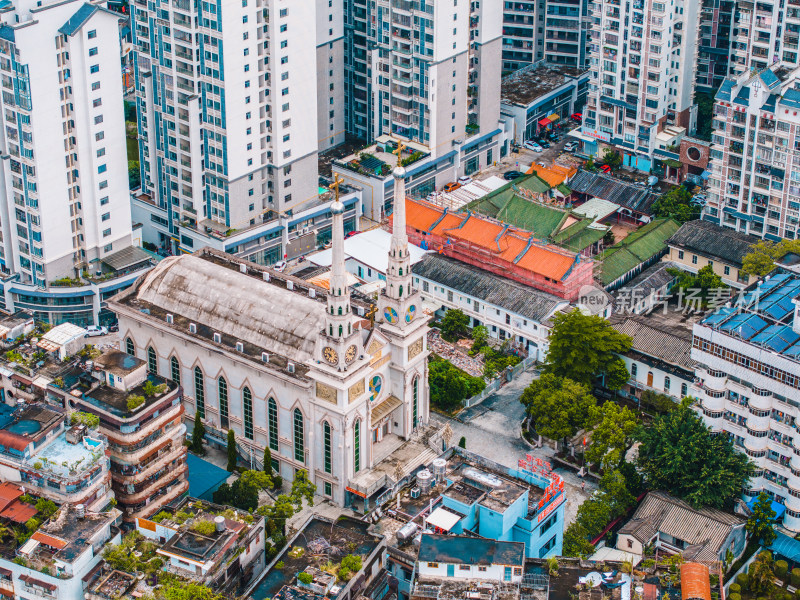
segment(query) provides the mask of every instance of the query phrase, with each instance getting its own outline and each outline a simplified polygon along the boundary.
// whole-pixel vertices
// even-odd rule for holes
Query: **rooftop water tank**
[[[216,527],[217,532],[223,532],[225,529],[225,517],[219,515],[214,518],[214,522]]]
[[[432,482],[433,478],[431,473],[426,468],[417,474],[417,483],[420,490],[421,494],[427,494],[430,490],[432,486]]]
[[[414,522],[407,523],[397,531],[396,537],[399,543],[405,543],[411,540],[417,533],[418,527]]]
[[[440,483],[444,481],[445,474],[446,468],[446,460],[442,458],[435,458],[432,463],[433,471],[433,475],[437,483]]]

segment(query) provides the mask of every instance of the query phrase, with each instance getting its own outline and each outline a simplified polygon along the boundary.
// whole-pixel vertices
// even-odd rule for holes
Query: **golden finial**
[[[397,155],[398,161],[400,160],[402,151],[407,147],[401,142],[403,141],[398,141],[398,145],[396,150],[392,152],[392,153]]]
[[[328,188],[330,191],[334,191],[335,195],[335,201],[338,202],[339,200],[339,192],[340,184],[344,182],[344,179],[340,177],[338,173],[335,173],[333,181]]]

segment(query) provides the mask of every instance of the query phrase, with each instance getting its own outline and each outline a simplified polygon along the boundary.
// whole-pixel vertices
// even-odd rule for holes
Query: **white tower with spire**
[[[329,290],[327,298],[326,323],[320,341],[317,345],[319,354],[318,360],[332,368],[341,371],[354,362],[356,358],[363,354],[362,337],[355,325],[356,317],[352,314],[344,253],[344,238],[343,215],[345,208],[339,197],[339,187],[343,180],[337,176],[330,187],[335,193],[335,198],[330,208],[332,215],[332,260]]]

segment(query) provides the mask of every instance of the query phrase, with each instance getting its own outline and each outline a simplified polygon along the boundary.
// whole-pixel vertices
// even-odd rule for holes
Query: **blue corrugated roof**
[[[772,70],[765,70],[760,74],[760,78],[769,89],[773,89],[780,85],[780,81],[778,77],[774,73]]]
[[[800,562],[800,541],[778,532],[776,538],[769,548],[772,552],[785,558],[795,563]]]
[[[749,87],[743,86],[740,90],[736,97],[733,101],[733,103],[746,106],[749,106],[750,89]]]
[[[69,36],[73,36],[83,25],[99,8],[85,2],[59,30],[60,33]]]
[[[775,110],[778,98],[775,94],[771,94],[767,100],[761,108],[763,110],[769,112],[775,112]]]
[[[796,108],[800,108],[800,91],[792,88],[786,90],[781,99],[780,104],[791,107]]]
[[[731,93],[735,84],[734,80],[726,79],[722,83],[716,95],[716,100],[723,101],[731,101]]]

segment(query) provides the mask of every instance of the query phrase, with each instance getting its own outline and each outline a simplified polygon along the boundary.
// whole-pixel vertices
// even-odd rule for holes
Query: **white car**
[[[543,152],[543,148],[538,144],[532,141],[525,141],[524,146],[528,149],[538,153]]]
[[[566,143],[564,147],[564,151],[569,152],[574,152],[578,147],[578,143],[575,141],[570,141]]]
[[[472,178],[468,176],[463,176],[458,178],[458,182],[461,186],[465,186],[473,182]]]
[[[85,335],[85,337],[93,337],[107,335],[109,330],[103,326],[89,326]]]
[[[271,267],[275,270],[279,272],[283,272],[286,268],[288,265],[286,261],[282,260],[277,262]]]

